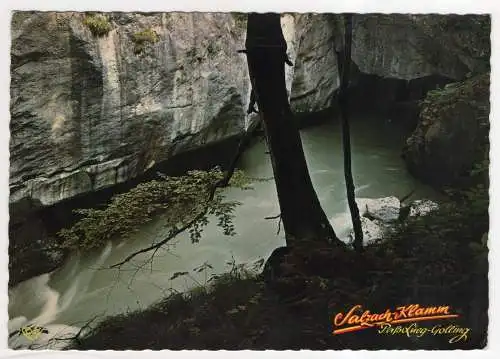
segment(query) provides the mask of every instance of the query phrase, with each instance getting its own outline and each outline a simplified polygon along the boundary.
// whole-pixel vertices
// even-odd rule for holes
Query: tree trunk
[[[355,236],[354,241],[354,248],[360,252],[363,248],[363,234],[359,210],[355,198],[355,187],[352,174],[351,161],[351,155],[350,132],[348,112],[348,101],[347,90],[349,82],[349,77],[351,57],[352,31],[352,15],[345,15],[345,39],[341,72],[341,80],[339,92],[339,100],[342,128],[342,132],[344,159],[344,173],[346,185],[347,197]]]
[[[250,77],[259,112],[263,123],[270,152],[282,219],[288,246],[298,240],[324,240],[341,244],[328,220],[321,206],[311,181],[306,162],[299,132],[289,105],[285,79],[285,63],[287,46],[282,33],[279,14],[248,14],[246,49]]]

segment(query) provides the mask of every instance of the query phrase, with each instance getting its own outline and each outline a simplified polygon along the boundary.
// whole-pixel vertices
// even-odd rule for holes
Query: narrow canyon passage
[[[273,249],[284,244],[283,230],[277,235],[278,221],[263,218],[277,215],[279,211],[274,181],[254,182],[254,189],[246,191],[236,189],[226,190],[227,198],[243,202],[236,210],[234,222],[237,234],[233,237],[225,237],[214,223],[210,223],[204,232],[199,243],[192,244],[187,233],[178,236],[166,247],[157,253],[152,263],[147,262],[151,254],[147,253],[139,256],[119,269],[105,269],[111,265],[117,263],[131,253],[152,243],[165,232],[161,218],[148,225],[125,242],[118,242],[88,255],[75,255],[61,268],[50,274],[44,274],[19,284],[10,291],[9,320],[9,333],[32,320],[53,330],[51,336],[59,337],[66,333],[75,333],[88,321],[96,317],[94,324],[105,316],[122,313],[148,306],[175,291],[184,291],[191,287],[206,283],[212,274],[221,273],[230,269],[230,262],[245,263],[250,267],[261,259],[266,259]],[[415,189],[413,198],[437,199],[439,194],[412,177],[407,171],[400,153],[405,134],[401,126],[384,119],[360,116],[353,118],[352,126],[354,154],[353,161],[358,198],[375,198],[389,196],[402,197]],[[312,179],[323,207],[339,236],[346,240],[351,224],[346,201],[343,178],[340,125],[332,122],[302,130],[302,139]],[[251,177],[258,178],[272,177],[272,170],[264,139],[256,139],[243,156],[239,166]],[[212,267],[198,273],[194,270],[205,263]],[[179,272],[189,272],[172,280],[173,275]],[[11,340],[23,340],[20,336]]]

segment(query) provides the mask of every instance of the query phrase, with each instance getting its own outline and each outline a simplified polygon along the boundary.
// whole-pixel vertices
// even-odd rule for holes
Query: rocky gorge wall
[[[99,36],[93,34],[87,22],[88,13],[16,12],[12,20],[11,75],[10,209],[12,223],[23,224],[33,211],[116,186],[139,177],[146,172],[189,151],[229,141],[242,135],[253,121],[246,114],[250,90],[246,58],[237,52],[245,44],[246,20],[243,14],[208,13],[110,13],[103,16],[109,31]],[[391,79],[407,84],[433,76],[460,81],[470,72],[479,72],[484,64],[484,40],[468,28],[460,28],[460,23],[468,20],[459,16],[458,25],[446,27],[448,16],[378,15],[354,15],[352,60],[355,68],[351,87],[364,88],[364,78]],[[286,75],[292,109],[300,113],[318,112],[332,107],[338,85],[338,56],[342,51],[343,25],[341,16],[330,14],[283,14],[282,25],[290,57],[295,66],[287,68]],[[11,243],[22,237],[29,243],[28,232],[19,229],[11,232]],[[392,90],[375,88],[374,92],[385,96],[393,96]]]
[[[43,206],[129,180],[178,153],[240,135],[246,130],[250,119],[245,115],[250,89],[245,57],[237,53],[245,41],[245,17],[219,13],[108,14],[111,30],[103,37],[95,37],[85,24],[85,15],[81,13],[35,13],[17,12],[12,20],[11,108],[11,166],[10,170],[11,204],[28,197]],[[473,57],[465,55],[466,49],[447,38],[459,35],[437,32],[439,23],[420,16],[396,15],[355,15],[352,59],[360,73],[408,81],[437,74],[458,81],[478,66]],[[330,107],[339,84],[337,55],[342,49],[342,20],[336,15],[309,14],[283,15],[283,28],[291,59],[295,64],[287,73],[292,109],[301,112],[314,112]],[[134,36],[144,30],[152,30],[158,37],[156,42],[144,45],[142,53],[135,53]],[[441,46],[441,42],[452,45]]]

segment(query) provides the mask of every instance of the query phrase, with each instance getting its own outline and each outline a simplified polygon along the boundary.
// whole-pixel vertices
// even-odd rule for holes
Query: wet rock
[[[384,235],[390,231],[394,230],[394,224],[398,221],[404,220],[409,216],[423,216],[428,215],[433,211],[440,207],[437,203],[427,199],[417,200],[410,203],[410,205],[402,207],[398,198],[394,197],[383,197],[385,198],[371,199],[361,198],[357,199],[358,206],[360,211],[363,234],[363,244],[366,245],[383,239]],[[348,235],[348,242],[351,243],[354,239],[354,233],[351,228]]]
[[[369,244],[381,239],[384,233],[385,226],[378,221],[371,220],[367,218],[363,217],[361,220],[363,232],[363,245]]]
[[[147,14],[107,13],[111,28],[107,36],[95,37],[85,25],[83,13],[16,12],[12,18],[10,137],[10,193],[11,217],[22,202],[33,202],[32,211],[106,189],[115,190],[118,184],[130,183],[158,164],[176,158],[190,150],[237,139],[252,123],[245,113],[249,101],[250,85],[245,56],[236,52],[245,45],[245,22],[229,13],[151,13]],[[454,27],[443,30],[440,17],[409,15],[354,15],[352,59],[358,72],[395,79],[412,80],[431,74],[460,79],[469,71],[481,69],[481,53],[487,50],[484,43]],[[324,14],[287,14],[282,16],[283,32],[289,47],[288,53],[295,66],[286,68],[286,82],[293,111],[321,111],[332,105],[338,86],[338,56],[342,50],[343,19],[338,15]],[[442,169],[451,152],[454,162],[468,160],[469,145],[455,151],[454,143],[471,142],[471,118],[465,113],[433,125],[421,123],[407,152],[409,161],[421,173]],[[363,221],[368,231],[376,233],[373,220],[385,222],[394,220],[397,208],[390,200],[383,204],[369,203],[366,213],[373,222]],[[137,54],[133,35],[146,30],[154,32],[159,40],[145,44]],[[44,263],[43,271],[60,261],[60,255],[41,245],[49,256],[28,262]],[[24,231],[14,232],[14,248],[20,248],[17,243],[29,243],[34,237]],[[33,271],[24,269],[21,278]],[[463,138],[463,127],[467,128],[467,138]],[[435,152],[444,149],[442,159]],[[352,86],[358,85],[353,77]]]
[[[390,197],[378,198],[374,199],[364,198],[357,198],[356,200],[361,216],[365,217],[368,219],[380,221],[384,223],[388,223],[397,220],[399,216],[400,207],[400,202],[398,198],[392,196]]]

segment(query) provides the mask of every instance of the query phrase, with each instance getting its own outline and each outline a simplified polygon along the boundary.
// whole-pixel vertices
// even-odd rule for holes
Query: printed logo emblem
[[[48,330],[42,327],[33,325],[31,325],[20,328],[19,333],[21,334],[29,340],[34,341],[38,339],[42,333],[47,334]]]
[[[450,319],[459,317],[459,315],[451,311],[450,306],[433,306],[425,307],[418,304],[414,304],[398,307],[394,310],[387,309],[381,313],[373,313],[369,310],[364,310],[362,306],[358,304],[345,313],[340,312],[333,316],[333,335],[338,335],[376,327],[379,334],[386,335],[401,335],[422,337],[424,335],[448,335],[450,343],[467,340],[470,332],[470,328],[466,328],[455,325],[436,325],[431,328],[421,327],[416,323],[425,321]]]

